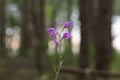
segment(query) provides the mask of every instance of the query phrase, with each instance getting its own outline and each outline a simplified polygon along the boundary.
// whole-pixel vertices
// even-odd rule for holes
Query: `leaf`
[[[63,61],[64,60],[60,61],[60,67],[62,65]]]
[[[53,68],[55,72],[56,74],[57,72],[57,70],[54,64],[53,63]]]

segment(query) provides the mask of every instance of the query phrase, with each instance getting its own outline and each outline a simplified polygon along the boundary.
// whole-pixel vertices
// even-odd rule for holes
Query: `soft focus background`
[[[105,71],[109,73],[120,73],[120,0],[0,0],[0,80],[54,80],[55,73],[53,69],[53,64],[57,66],[58,62],[58,56],[59,52],[57,51],[54,43],[49,36],[47,32],[47,28],[52,27],[56,28],[58,32],[63,28],[66,21],[73,21],[73,26],[67,30],[70,31],[72,36],[73,36],[71,40],[64,40],[62,44],[62,52],[64,55],[63,61],[64,59],[63,68],[59,76],[59,80],[120,80],[120,78],[112,78],[109,74],[106,78],[105,76],[100,77],[92,76],[81,74],[74,73],[74,69],[77,71],[82,70],[86,70],[90,71],[95,70]],[[67,72],[66,69],[70,69]],[[73,69],[73,72],[70,70]]]

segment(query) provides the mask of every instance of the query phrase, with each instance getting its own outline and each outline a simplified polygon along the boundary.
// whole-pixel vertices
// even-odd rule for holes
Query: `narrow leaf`
[[[63,61],[64,60],[60,61],[60,67],[62,65]]]
[[[56,74],[57,72],[57,70],[54,64],[53,63],[53,68],[55,72]]]

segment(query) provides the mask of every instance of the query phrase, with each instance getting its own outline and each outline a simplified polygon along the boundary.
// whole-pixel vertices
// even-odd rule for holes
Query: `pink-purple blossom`
[[[59,42],[56,37],[57,35],[56,29],[54,28],[48,28],[48,32],[52,38],[52,39],[56,45],[59,45]]]
[[[69,32],[65,32],[63,35],[63,38],[66,39],[71,39],[72,37]]]
[[[52,39],[54,42],[56,44],[57,48],[59,48],[60,54],[62,49],[61,48],[62,48],[62,40],[64,40],[64,39],[71,39],[72,38],[71,34],[69,32],[64,32],[64,30],[65,28],[68,28],[72,26],[73,23],[71,21],[69,21],[64,24],[64,27],[62,27],[62,30],[60,32],[57,32],[55,28],[49,28],[47,30],[49,34],[52,37]],[[53,66],[55,70],[55,72],[57,72],[56,76],[55,76],[55,80],[57,80],[58,78],[59,71],[60,71],[59,68],[61,68],[61,65],[62,65],[63,61],[62,58],[63,58],[63,54],[61,54],[59,55],[59,64],[58,67],[59,67],[58,70],[56,66]],[[62,35],[62,33],[64,34]],[[64,32],[64,33],[63,32]]]
[[[56,40],[56,35],[57,33],[55,28],[48,28],[48,30],[47,28],[48,32],[54,41],[55,38]]]
[[[64,24],[64,28],[68,28],[72,26],[73,23],[70,21],[69,21]]]
[[[64,30],[64,28],[68,28],[72,26],[74,24],[70,21],[69,21],[65,23],[63,28],[59,34],[54,27],[53,29],[52,27],[47,29],[47,30],[49,34],[52,38],[52,39],[57,46],[59,46],[61,43],[63,39],[71,39],[72,37],[70,33],[68,32],[63,33],[63,36],[61,36],[61,34]],[[57,37],[58,37],[58,38],[57,39]]]

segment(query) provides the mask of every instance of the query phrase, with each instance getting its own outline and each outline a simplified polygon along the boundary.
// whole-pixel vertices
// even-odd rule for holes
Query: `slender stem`
[[[64,26],[60,33],[60,37],[61,35],[61,34],[64,30]]]
[[[59,79],[58,78],[58,76],[60,71],[61,65],[62,67],[63,60],[60,60],[57,72],[55,78],[55,80]],[[59,58],[60,58],[60,57],[59,56]],[[62,58],[61,57],[61,59],[62,59]]]
[[[59,79],[58,78],[58,74],[59,76],[60,69],[63,63],[63,59],[62,61],[63,57],[62,50],[61,51],[62,46],[61,45],[63,38],[61,38],[61,34],[64,30],[64,27],[62,31],[61,29],[60,35],[59,33],[57,33],[59,37],[60,44],[59,45],[59,50],[60,54],[59,57],[59,61],[58,68],[56,73],[55,80]]]
[[[58,78],[58,74],[59,76],[60,69],[63,63],[62,57],[63,59],[63,55],[62,53],[59,57],[59,63],[57,71],[55,78],[55,80],[59,79]]]

